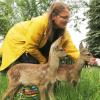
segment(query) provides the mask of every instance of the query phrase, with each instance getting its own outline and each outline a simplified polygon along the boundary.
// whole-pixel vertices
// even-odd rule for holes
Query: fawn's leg
[[[40,100],[46,100],[46,93],[45,95],[46,88],[44,86],[40,86],[39,88],[40,94]]]
[[[50,84],[48,86],[48,95],[50,100],[56,100],[53,92],[54,87],[54,83]]]
[[[76,86],[79,79],[80,74],[78,73],[81,73],[76,70],[72,70],[71,72],[70,70],[70,84],[75,87]]]
[[[14,100],[14,96],[19,89],[20,84],[19,86],[19,84],[15,84],[13,85],[9,85],[8,88],[5,93],[3,97],[2,96],[2,100],[6,100],[8,96],[10,100]]]

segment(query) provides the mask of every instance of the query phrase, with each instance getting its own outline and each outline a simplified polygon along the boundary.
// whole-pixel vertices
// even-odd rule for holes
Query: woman
[[[63,39],[62,44],[63,49],[65,50],[67,55],[68,55],[75,61],[77,60],[79,56],[79,52],[73,43],[69,34],[67,30],[66,31],[66,26],[69,20],[70,15],[70,11],[69,7],[65,4],[61,2],[56,2],[54,3],[53,3],[49,11],[46,13],[40,16],[34,18],[28,21],[22,22],[19,23],[13,26],[8,32],[3,43],[2,52],[2,63],[0,69],[0,71],[4,70],[8,68],[13,64],[22,62],[33,63],[46,63],[47,61],[49,49],[52,42],[56,40],[59,36],[63,35]]]

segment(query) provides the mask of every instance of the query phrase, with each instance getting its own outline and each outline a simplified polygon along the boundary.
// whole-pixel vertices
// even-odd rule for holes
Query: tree
[[[7,32],[11,27],[12,26],[16,23],[20,21],[21,21],[21,17],[19,13],[17,12],[20,12],[16,9],[14,8],[16,7],[15,4],[14,0],[2,0],[4,1],[0,1],[0,34],[5,35]]]
[[[90,3],[89,8],[90,6],[89,12],[88,10],[88,15],[89,19],[90,19],[88,24],[89,24],[88,28],[90,29],[87,35],[87,39],[86,39],[89,45],[90,50],[94,56],[99,57],[100,57],[100,0],[91,0]]]
[[[9,28],[10,26],[10,21],[9,23],[10,15],[11,13],[12,15],[12,10],[10,5],[5,2],[1,2],[0,0],[0,34],[5,34]]]
[[[44,12],[46,11],[50,4],[53,0],[16,0],[16,3],[20,10],[20,13],[23,18],[23,20],[27,20],[32,18],[33,17],[40,15]]]
[[[2,17],[4,17],[2,21],[0,21],[1,25],[0,28],[1,26],[1,30],[2,29],[6,32],[1,32],[1,34],[2,34],[6,33],[9,28],[14,24],[20,21],[32,19],[30,18],[40,15],[47,10],[47,9],[54,0],[3,0],[4,5],[1,6],[0,4],[0,9],[5,8],[4,9],[3,11],[0,10],[1,14],[3,14]],[[71,18],[74,24],[75,25],[73,25],[76,31],[80,31],[80,23],[81,25],[83,20],[84,22],[84,18],[79,18],[81,17],[77,15],[77,12],[81,11],[80,10],[80,8],[85,7],[86,7],[87,3],[83,1],[81,2],[73,0],[58,0],[61,1],[65,1],[68,5],[69,3],[71,10],[72,8],[72,18]],[[2,25],[6,25],[5,27]],[[2,19],[1,16],[0,18]],[[4,20],[6,21],[3,21]]]
[[[12,26],[16,23],[20,21],[27,20],[31,19],[33,17],[34,15],[34,17],[39,15],[47,10],[47,8],[52,1],[53,0],[4,0],[2,1],[0,0],[0,34],[5,35],[7,32],[11,27]]]

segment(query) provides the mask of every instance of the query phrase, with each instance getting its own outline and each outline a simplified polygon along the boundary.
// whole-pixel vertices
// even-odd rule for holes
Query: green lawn
[[[72,87],[67,84],[67,82],[61,82],[57,87],[54,92],[57,99],[58,100],[100,100],[100,69],[98,68],[84,68],[82,71],[80,81],[76,87]],[[6,75],[2,74],[0,74],[0,97],[2,97],[2,95],[5,90],[7,86],[7,80]],[[39,100],[34,97],[34,98],[27,97],[20,94],[17,94],[16,98],[15,96],[15,100]]]

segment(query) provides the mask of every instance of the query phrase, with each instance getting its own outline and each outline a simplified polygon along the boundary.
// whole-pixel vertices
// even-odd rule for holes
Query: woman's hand
[[[97,65],[97,63],[96,58],[91,58],[88,64],[91,65]]]

